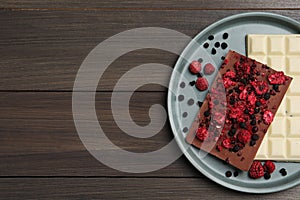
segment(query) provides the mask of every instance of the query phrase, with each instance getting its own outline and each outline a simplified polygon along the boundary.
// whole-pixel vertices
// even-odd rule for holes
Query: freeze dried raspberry
[[[198,74],[201,70],[201,63],[197,61],[193,61],[189,66],[189,69],[192,74]]]
[[[236,73],[232,71],[229,71],[225,73],[224,76],[224,77],[233,79],[234,78],[236,77]]]
[[[255,96],[254,92],[253,92],[249,94],[248,97],[248,102],[251,104],[249,105],[254,105],[257,100],[256,95]]]
[[[263,115],[263,119],[264,123],[268,125],[271,124],[274,118],[274,114],[269,110],[266,110]]]
[[[246,99],[248,94],[247,89],[248,88],[244,88],[240,94],[239,93],[239,97],[241,100],[245,100]]]
[[[210,75],[214,73],[215,69],[215,67],[210,63],[209,63],[205,65],[204,68],[204,72],[206,75]]]
[[[203,91],[207,90],[209,85],[207,79],[203,77],[199,77],[196,82],[196,85],[197,89],[201,90],[199,91]]]
[[[267,160],[269,161],[266,161],[263,167],[265,171],[266,172],[270,174],[274,172],[275,170],[275,164],[271,161]]]
[[[255,90],[256,94],[261,95],[265,94],[268,90],[269,88],[267,83],[263,81],[256,81],[251,83]]]
[[[206,140],[208,136],[208,132],[206,128],[202,127],[201,127],[197,129],[196,136],[200,141],[202,141]]]
[[[253,161],[253,162],[249,170],[249,177],[255,179],[259,178],[264,176],[264,169],[261,163],[262,162],[257,161]]]
[[[245,144],[250,141],[251,137],[251,133],[247,130],[240,130],[240,131],[237,136],[238,140],[242,143]]]
[[[215,113],[213,113],[212,116],[213,120],[218,124],[221,125],[225,123],[225,116],[226,118],[225,113],[217,112]]]
[[[271,84],[275,85],[276,84],[284,84],[285,82],[285,76],[283,72],[275,72],[275,73],[268,76],[268,79],[270,83]]]
[[[225,88],[230,88],[228,87],[234,86],[236,85],[236,81],[235,83],[234,79],[236,76],[235,72],[231,71],[229,71],[225,73],[222,78],[223,78],[223,83]]]
[[[228,137],[227,139],[225,139],[222,141],[222,145],[223,147],[228,149],[229,148],[231,147],[231,141]]]

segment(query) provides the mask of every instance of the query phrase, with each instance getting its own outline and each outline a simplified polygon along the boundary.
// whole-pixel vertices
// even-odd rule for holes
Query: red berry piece
[[[253,161],[253,162],[249,170],[249,174],[248,174],[250,178],[257,179],[264,176],[264,169],[261,163],[262,162],[257,161]]]
[[[226,140],[225,138],[222,142],[222,146],[227,149],[231,148],[231,141],[228,137]]]
[[[274,115],[271,111],[267,110],[266,110],[263,115],[263,119],[264,123],[268,125],[271,124],[274,118]]]
[[[215,67],[210,63],[209,63],[205,65],[204,68],[204,72],[206,75],[210,75],[214,73],[215,69]]]
[[[189,66],[189,69],[192,74],[198,74],[201,70],[201,63],[197,61],[193,61]]]
[[[269,83],[273,85],[278,84],[278,85],[283,84],[284,84],[286,79],[284,73],[282,72],[275,72],[275,73],[268,76]]]
[[[270,174],[274,172],[276,167],[275,168],[275,164],[271,161],[266,161],[263,167],[264,167],[265,172],[269,173]]]
[[[200,141],[202,141],[206,140],[208,136],[208,132],[206,128],[202,127],[201,127],[197,129],[196,136]]]
[[[251,83],[255,90],[256,94],[261,95],[265,94],[268,90],[269,88],[267,83],[263,81],[256,81]]]
[[[251,133],[247,130],[240,130],[237,136],[238,139],[241,143],[245,144],[250,141],[251,137]]]
[[[198,90],[203,91],[207,90],[209,85],[207,79],[203,77],[199,77],[196,82],[196,86]]]

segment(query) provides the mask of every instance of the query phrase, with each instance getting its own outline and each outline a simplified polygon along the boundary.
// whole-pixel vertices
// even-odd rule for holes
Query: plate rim
[[[194,167],[205,176],[211,180],[225,187],[236,191],[248,193],[259,194],[270,193],[282,191],[296,186],[300,184],[300,179],[283,185],[279,186],[264,188],[248,188],[241,186],[235,185],[231,183],[226,182],[216,177],[212,174],[208,172],[197,163],[188,152],[184,147],[178,135],[177,130],[175,127],[174,120],[171,120],[170,116],[173,116],[173,111],[171,107],[171,102],[172,92],[168,89],[167,102],[168,116],[172,131],[177,144],[185,156]],[[216,27],[225,23],[239,18],[250,17],[264,17],[271,18],[287,22],[292,25],[300,27],[300,22],[297,21],[289,17],[282,15],[269,12],[244,12],[246,13],[241,13],[226,17],[214,22],[199,32],[193,39],[184,49],[177,60],[170,78],[168,88],[173,88],[175,75],[176,73],[175,69],[179,67],[180,62],[182,58],[181,55],[184,55],[190,49],[192,45],[192,41],[201,38],[205,34]]]

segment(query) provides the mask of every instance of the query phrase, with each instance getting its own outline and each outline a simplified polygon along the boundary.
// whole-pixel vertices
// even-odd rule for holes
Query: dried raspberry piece
[[[248,95],[248,99],[247,99],[250,104],[250,105],[254,105],[257,100],[256,95],[255,96],[254,92],[252,92]]]
[[[225,113],[217,112],[212,114],[212,118],[216,123],[220,125],[224,124],[225,120]]]
[[[208,132],[206,128],[202,127],[201,127],[197,129],[196,136],[200,141],[202,141],[206,140],[208,136]]]
[[[199,77],[196,82],[196,85],[197,89],[201,90],[199,91],[203,91],[207,90],[209,85],[207,79],[203,77]]]
[[[244,62],[242,66],[243,68],[242,69],[244,73],[249,74],[251,69],[251,65],[250,67],[249,63],[245,62],[245,64]]]
[[[281,85],[279,84],[284,84],[286,79],[285,80],[285,76],[283,72],[275,72],[275,73],[268,76],[269,83],[273,85],[277,84]]]
[[[264,176],[264,169],[261,163],[262,162],[257,161],[253,161],[253,162],[249,170],[249,174],[248,174],[250,178],[256,179]]]
[[[210,75],[214,73],[215,69],[215,67],[210,63],[209,63],[205,65],[204,68],[204,72],[206,75]]]
[[[234,78],[236,77],[236,73],[232,71],[229,71],[225,73],[224,76],[224,77],[233,79]]]
[[[245,144],[250,141],[251,137],[251,133],[247,130],[240,130],[237,136],[238,139],[241,143]]]
[[[198,74],[201,70],[201,63],[197,61],[193,61],[189,66],[189,69],[192,74]]]
[[[255,82],[251,82],[251,83],[255,90],[256,94],[261,95],[265,94],[268,90],[268,88],[269,88],[267,83],[263,81],[253,81]]]
[[[268,125],[271,124],[274,118],[274,114],[269,110],[266,110],[263,115],[263,119],[264,123]]]
[[[248,88],[244,88],[240,94],[239,93],[239,97],[241,100],[245,100],[247,97],[247,92],[248,94],[247,89]]]
[[[225,138],[222,142],[222,146],[227,149],[231,147],[231,141],[228,137],[226,140]]]
[[[275,168],[275,164],[271,161],[267,160],[269,161],[266,161],[263,167],[265,171],[266,172],[270,174],[274,172],[276,167]]]

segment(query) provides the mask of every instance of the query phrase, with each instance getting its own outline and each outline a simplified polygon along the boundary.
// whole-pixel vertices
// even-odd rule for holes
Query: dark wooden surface
[[[140,1],[92,0],[86,1],[50,0],[3,0],[0,4],[0,112],[0,199],[89,199],[93,198],[106,199],[119,198],[138,199],[144,198],[163,199],[255,199],[259,198],[270,199],[299,199],[300,186],[283,192],[265,195],[253,195],[236,192],[218,185],[206,178],[192,166],[184,156],[165,168],[151,173],[139,174],[123,173],[101,164],[88,153],[76,133],[72,115],[72,89],[77,71],[84,58],[99,43],[117,33],[133,28],[153,26],[173,29],[193,37],[206,26],[224,17],[243,12],[264,10],[288,16],[300,21],[300,1],[273,1],[269,0],[225,1],[220,0],[204,1],[188,0],[190,1],[168,0]],[[110,66],[99,83],[96,98],[97,114],[103,128],[110,140],[122,148],[134,152],[146,152],[156,150],[168,143],[173,137],[168,123],[156,136],[146,139],[133,138],[122,132],[115,123],[111,112],[110,101],[113,88],[120,77],[130,69],[144,63],[160,63],[173,66],[178,56],[167,52],[151,49],[133,51],[122,56]],[[166,88],[156,85],[147,85],[140,88],[131,98],[130,113],[135,122],[140,125],[147,125],[150,120],[148,114],[149,107],[154,104],[161,104],[166,108]],[[156,74],[168,82],[170,74]]]

